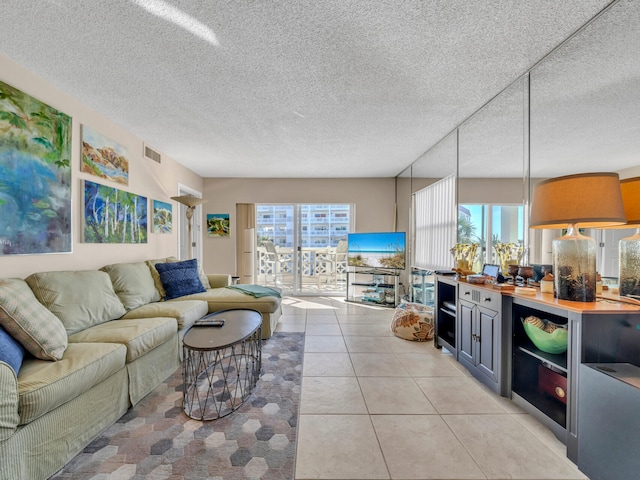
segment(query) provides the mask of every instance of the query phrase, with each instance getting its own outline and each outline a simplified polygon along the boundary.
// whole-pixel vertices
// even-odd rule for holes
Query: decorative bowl
[[[566,352],[568,345],[568,331],[565,325],[559,325],[547,320],[542,320],[538,319],[537,325],[521,319],[525,331],[527,335],[536,347],[541,351],[552,354],[560,354]],[[543,325],[543,328],[540,328],[540,321]],[[527,319],[532,318],[527,316]]]

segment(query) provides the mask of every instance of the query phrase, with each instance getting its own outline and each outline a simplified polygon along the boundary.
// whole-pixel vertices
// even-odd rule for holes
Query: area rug
[[[304,344],[304,333],[276,333],[269,340],[263,341],[262,356],[262,373],[256,389],[245,403],[232,414],[214,421],[199,421],[188,418],[182,411],[182,371],[178,370],[96,439],[52,478],[56,479],[95,480],[109,479],[182,480],[211,479],[215,480],[248,479],[282,480],[294,478],[296,438]]]

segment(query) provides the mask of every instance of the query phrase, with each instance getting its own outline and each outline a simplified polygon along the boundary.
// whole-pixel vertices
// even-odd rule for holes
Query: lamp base
[[[640,297],[640,228],[638,228],[634,235],[624,238],[619,241],[619,293],[623,296],[635,296]]]
[[[596,247],[595,240],[581,234],[575,224],[569,224],[566,235],[552,241],[554,281],[554,294],[558,299],[585,302],[594,302],[596,298]]]

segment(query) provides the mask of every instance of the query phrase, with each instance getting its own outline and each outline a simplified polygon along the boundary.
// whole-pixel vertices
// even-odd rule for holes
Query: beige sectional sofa
[[[0,324],[6,332],[21,343],[27,351],[17,374],[9,364],[0,360],[0,480],[32,480],[48,478],[78,453],[103,430],[119,418],[180,366],[181,338],[195,321],[210,312],[233,308],[248,308],[260,311],[263,316],[263,339],[270,336],[281,313],[279,296],[253,297],[229,288],[230,277],[226,275],[201,275],[207,287],[204,292],[165,301],[155,264],[176,259],[167,259],[105,266],[101,271],[50,272],[36,273],[24,279],[0,279]]]

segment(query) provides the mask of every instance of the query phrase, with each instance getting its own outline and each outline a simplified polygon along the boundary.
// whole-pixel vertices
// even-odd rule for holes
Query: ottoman
[[[434,333],[434,317],[432,308],[418,303],[403,303],[396,307],[391,325],[391,330],[394,335],[407,340],[418,341],[427,341],[433,339]]]

